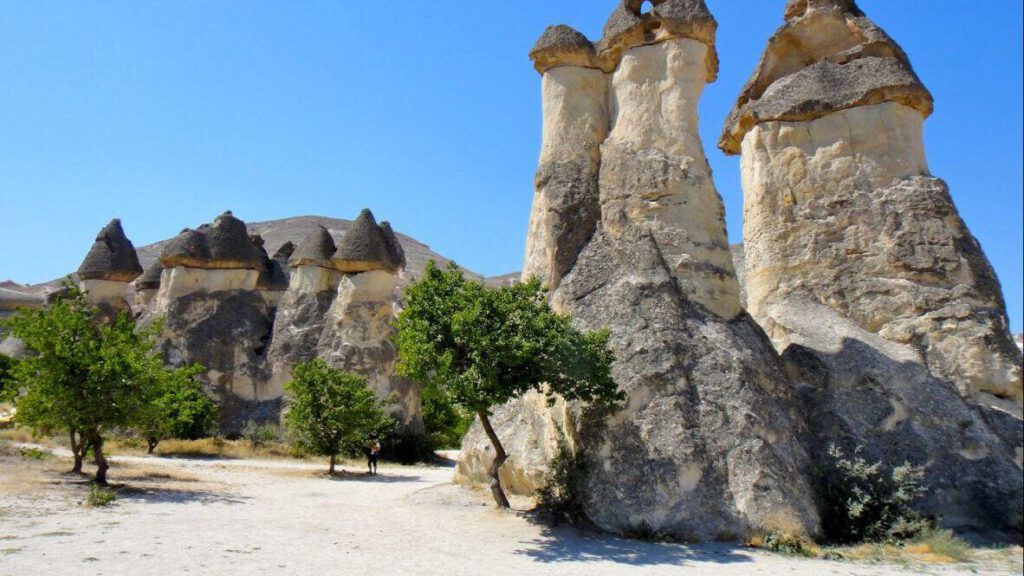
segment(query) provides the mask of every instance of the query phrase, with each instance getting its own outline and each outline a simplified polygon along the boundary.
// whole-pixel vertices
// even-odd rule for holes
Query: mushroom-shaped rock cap
[[[334,267],[340,271],[348,273],[355,273],[376,270],[385,270],[394,273],[398,268],[398,263],[393,261],[391,252],[384,232],[377,223],[370,209],[364,209],[357,218],[348,228],[340,241],[333,259]]]
[[[862,16],[863,14],[857,6],[855,0],[788,0],[785,8],[784,17],[787,21],[792,19],[801,17],[805,15],[807,11],[823,9],[854,13]]]
[[[591,68],[600,68],[596,55],[596,51],[592,43],[581,33],[567,25],[558,25],[548,27],[538,40],[529,55],[534,64],[535,69],[542,74],[550,69],[561,66],[575,66]]]
[[[287,261],[289,267],[312,266],[318,266],[326,268],[333,267],[331,259],[336,250],[334,241],[327,229],[319,225],[308,234],[298,245],[290,255]]]
[[[206,267],[210,260],[210,252],[205,235],[197,230],[185,229],[166,246],[159,259],[164,268],[172,268],[178,266],[183,266],[199,268]]]
[[[719,64],[715,43],[717,23],[703,0],[650,0],[653,7],[648,13],[642,12],[644,0],[622,0],[605,25],[602,39],[598,46],[598,55],[606,72],[611,72],[618,66],[623,52],[632,47],[657,43],[676,38],[689,38],[708,45],[707,64],[707,81],[713,83],[717,78]]]
[[[404,249],[388,221],[384,221],[379,225],[384,234],[391,260],[397,269],[401,269],[405,268],[407,263]]]
[[[212,226],[204,230],[209,248],[211,261],[206,267],[221,269],[259,269],[261,264],[259,254],[253,242],[248,233],[245,223],[234,216],[228,211],[216,218]]]
[[[164,268],[159,258],[146,268],[142,275],[137,278],[134,282],[135,290],[146,290],[157,289],[160,287],[162,274]]]
[[[78,275],[80,279],[85,280],[95,279],[125,282],[129,282],[140,275],[143,271],[133,244],[126,237],[119,219],[114,219],[99,232],[92,247],[78,269]]]
[[[933,110],[932,96],[917,76],[902,48],[862,12],[852,0],[791,0],[786,8],[786,22],[771,38],[758,66],[744,88],[726,122],[718,147],[728,154],[739,154],[744,135],[759,123],[773,121],[810,121],[842,109],[888,102],[896,102],[915,109],[927,117]]]

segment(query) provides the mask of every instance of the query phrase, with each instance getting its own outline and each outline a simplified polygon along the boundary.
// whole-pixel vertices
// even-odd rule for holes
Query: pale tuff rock
[[[895,464],[906,460],[927,464],[929,488],[937,495],[927,503],[947,524],[1001,529],[1020,524],[1021,358],[1012,347],[1002,293],[992,267],[957,212],[944,182],[930,175],[923,146],[922,125],[931,108],[931,98],[914,74],[904,52],[851,2],[808,0],[790,3],[786,24],[775,34],[727,125],[719,147],[730,153],[742,152],[745,278],[748,310],[767,331],[803,390],[815,447],[835,443],[862,443],[869,453]],[[1018,515],[998,512],[991,499],[993,494]]]
[[[544,484],[550,461],[562,441],[585,459],[583,500],[587,516],[601,528],[618,533],[647,532],[684,539],[740,538],[760,530],[816,534],[820,524],[807,480],[808,469],[794,394],[771,344],[742,308],[723,218],[724,214],[697,131],[697,103],[706,81],[714,76],[714,21],[701,1],[662,1],[647,15],[639,14],[640,2],[623,2],[610,21],[598,55],[614,63],[605,79],[599,79],[595,70],[576,65],[555,66],[544,73],[544,142],[523,276],[538,275],[556,286],[551,306],[570,315],[583,330],[610,329],[616,361],[613,376],[629,397],[624,407],[612,413],[577,405],[548,407],[539,395],[531,395],[494,410],[493,422],[510,456],[500,472],[510,491],[528,494]],[[465,438],[455,478],[466,483],[483,481],[493,452],[477,424]],[[561,222],[539,218],[550,210],[562,214],[568,198],[593,198],[593,169],[598,168],[598,210],[565,212]],[[602,80],[607,81],[607,102],[601,100]],[[566,169],[563,158],[578,164]],[[600,129],[611,127],[603,141]]]
[[[609,119],[607,81],[603,72],[565,57],[565,47],[553,54],[554,46],[563,46],[568,43],[562,37],[572,40],[573,55],[582,52],[592,55],[594,50],[582,35],[565,26],[548,28],[532,53],[538,69],[542,69],[543,139],[539,164],[535,179],[536,192],[530,219],[523,273],[524,280],[535,276],[552,289],[556,287],[594,231],[600,215],[598,181],[600,166],[600,146],[607,136]],[[553,67],[555,55],[564,62]],[[590,52],[580,46],[584,41]]]
[[[658,44],[633,47],[624,52],[620,65],[611,78],[612,129],[601,150],[600,195],[602,222],[605,232],[616,238],[632,227],[651,230],[683,293],[725,319],[733,318],[740,312],[738,283],[735,276],[725,226],[722,200],[716,191],[698,132],[697,105],[705,83],[702,66],[708,47],[692,39],[673,39]]]

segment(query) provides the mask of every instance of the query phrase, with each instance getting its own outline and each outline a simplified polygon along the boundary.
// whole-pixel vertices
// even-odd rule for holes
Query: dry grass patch
[[[859,561],[869,561],[902,564],[945,564],[970,563],[978,559],[978,550],[949,530],[927,529],[917,537],[901,545],[881,543],[868,543],[855,546],[831,548],[828,552],[844,559]]]

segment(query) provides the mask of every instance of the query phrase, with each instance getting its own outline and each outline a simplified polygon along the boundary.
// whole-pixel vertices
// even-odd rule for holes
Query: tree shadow
[[[739,553],[741,549],[734,545],[721,543],[705,544],[686,544],[651,542],[627,539],[609,534],[563,526],[545,526],[540,537],[529,542],[529,547],[514,552],[542,563],[571,562],[610,562],[634,566],[680,566],[690,562],[727,564],[753,561],[750,557]]]
[[[144,487],[124,485],[111,485],[117,492],[119,500],[128,501],[140,501],[148,503],[159,503],[182,504],[196,502],[206,504],[220,503],[225,504],[245,504],[250,498],[232,495],[217,491],[196,489],[182,489],[155,487]]]
[[[355,472],[343,470],[338,470],[332,475],[323,472],[324,477],[333,481],[356,482],[383,483],[417,482],[422,481],[422,477],[417,475],[408,475],[385,473],[380,473],[373,476],[367,472]]]

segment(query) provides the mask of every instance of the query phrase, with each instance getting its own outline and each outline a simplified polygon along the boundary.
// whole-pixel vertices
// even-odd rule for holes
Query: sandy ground
[[[726,545],[680,545],[636,542],[564,528],[552,529],[533,523],[523,513],[495,511],[485,494],[451,485],[452,470],[445,467],[383,467],[376,478],[353,473],[342,479],[317,475],[318,468],[304,463],[118,457],[112,469],[112,481],[125,483],[116,504],[103,509],[80,505],[85,488],[51,473],[45,490],[23,493],[10,489],[0,495],[0,576],[25,576],[51,574],[99,575],[260,574],[291,575],[379,574],[524,576],[547,575],[625,576],[634,575],[738,575],[775,574],[791,576],[921,574],[1011,574],[979,565],[905,567],[802,559]],[[0,479],[15,472],[10,461],[0,464]]]

